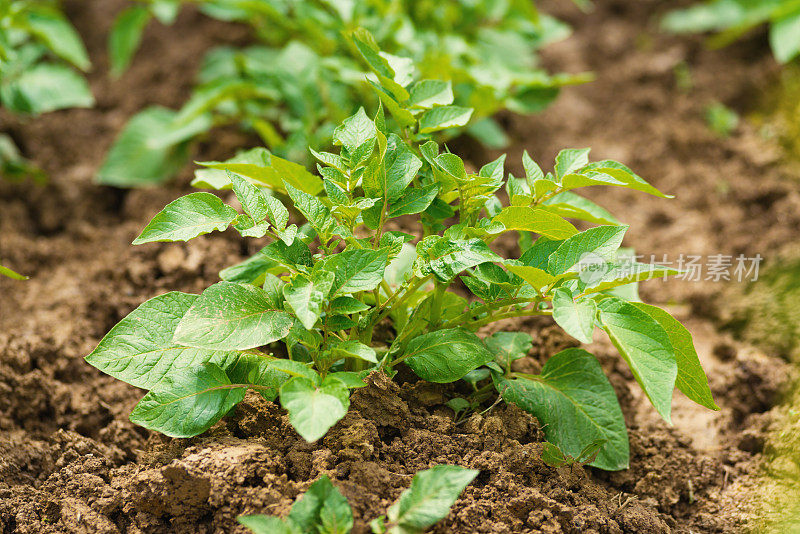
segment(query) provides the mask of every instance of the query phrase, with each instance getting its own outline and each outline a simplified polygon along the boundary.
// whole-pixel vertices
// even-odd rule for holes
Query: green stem
[[[470,322],[465,325],[471,328],[478,328],[497,321],[509,318],[533,316],[552,316],[552,311],[539,311],[528,309],[525,310],[519,310],[493,316]]]
[[[430,326],[435,327],[441,323],[441,313],[444,297],[444,295],[449,284],[446,284],[436,280],[433,299],[431,306],[430,317]]]
[[[519,298],[512,298],[499,301],[492,303],[488,303],[470,310],[442,325],[441,328],[450,328],[456,326],[465,322],[473,320],[474,316],[484,313],[488,313],[515,304],[523,304],[538,303],[538,298],[531,299]]]

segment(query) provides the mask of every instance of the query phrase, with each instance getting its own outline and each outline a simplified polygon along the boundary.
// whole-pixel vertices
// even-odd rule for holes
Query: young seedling
[[[413,478],[410,486],[388,510],[386,516],[380,516],[370,523],[374,534],[418,534],[445,518],[460,494],[479,472],[452,465],[438,465],[430,469],[418,472]],[[349,534],[353,525],[352,511],[346,499],[332,484],[329,478],[323,475],[309,487],[308,491],[295,502],[287,518],[283,519],[273,516],[260,515],[242,516],[238,518],[239,523],[247,527],[255,534],[304,534],[308,533],[331,534]]]
[[[225,162],[205,162],[196,184],[232,189],[242,207],[241,213],[211,193],[195,192],[169,203],[133,242],[184,241],[231,226],[245,237],[268,237],[270,242],[249,260],[221,272],[222,280],[198,295],[173,292],[148,300],[113,328],[86,360],[101,370],[148,392],[130,416],[135,423],[171,436],[186,437],[203,433],[233,408],[250,388],[287,408],[291,425],[309,442],[320,438],[347,413],[350,389],[364,387],[363,377],[374,370],[392,375],[403,365],[423,380],[442,384],[464,379],[475,386],[470,404],[487,400],[496,393],[537,417],[548,439],[574,459],[598,439],[604,443],[591,465],[609,470],[624,469],[630,460],[627,433],[618,400],[597,359],[584,349],[570,348],[552,356],[537,376],[515,370],[514,361],[527,355],[531,339],[525,332],[500,332],[483,339],[477,334],[485,325],[508,318],[549,316],[572,337],[589,344],[598,326],[608,335],[659,414],[669,423],[673,392],[676,387],[697,403],[717,410],[688,331],[665,311],[639,301],[631,284],[676,273],[673,269],[629,261],[619,249],[628,227],[574,190],[592,186],[615,186],[667,198],[623,164],[608,160],[589,162],[589,149],[569,149],[558,153],[553,172],[544,173],[526,152],[523,156],[524,179],[505,174],[503,156],[472,173],[461,158],[429,139],[432,132],[465,124],[471,112],[453,104],[451,84],[427,79],[403,88],[385,58],[368,42],[362,41],[393,121],[380,109],[373,120],[361,109],[332,133],[338,153],[311,151],[318,161],[318,175],[258,148]],[[509,231],[519,235],[519,252],[507,258],[492,244]],[[595,225],[581,232],[567,218]]]
[[[535,113],[545,108],[565,85],[584,83],[592,78],[586,74],[549,74],[538,66],[537,50],[570,34],[567,25],[538,12],[530,0],[509,1],[479,0],[460,4],[453,9],[385,0],[365,2],[334,3],[317,0],[294,0],[290,3],[234,2],[227,0],[192,0],[206,15],[228,21],[236,21],[251,25],[262,44],[240,49],[228,47],[211,50],[202,65],[198,84],[189,100],[179,111],[151,106],[132,118],[118,137],[97,176],[101,183],[126,188],[160,183],[174,175],[187,162],[189,144],[219,124],[238,124],[260,136],[273,153],[304,164],[312,162],[307,148],[329,148],[334,128],[361,105],[370,88],[363,75],[362,48],[349,37],[355,27],[368,28],[403,88],[420,77],[450,80],[459,93],[458,106],[474,108],[475,119],[466,132],[493,149],[507,144],[507,137],[491,116],[504,108],[519,113]],[[171,24],[183,2],[137,1],[119,15],[108,40],[113,74],[119,75],[126,69],[140,43],[143,30],[151,19]],[[417,104],[433,103],[444,95],[422,92],[414,96]]]
[[[665,29],[677,33],[717,32],[711,40],[711,44],[716,47],[727,45],[754,28],[763,24],[769,24],[769,41],[775,58],[782,63],[788,63],[800,54],[800,4],[794,0],[709,0],[688,8],[673,11],[663,19],[662,24]]]

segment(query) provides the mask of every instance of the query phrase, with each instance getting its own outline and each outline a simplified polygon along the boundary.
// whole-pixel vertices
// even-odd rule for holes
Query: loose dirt
[[[631,434],[631,469],[613,474],[583,467],[549,468],[539,459],[543,434],[537,421],[514,406],[499,407],[457,425],[446,403],[458,386],[434,386],[372,375],[369,386],[354,393],[350,413],[320,442],[308,445],[293,432],[281,408],[252,394],[231,416],[203,436],[189,440],[168,439],[131,425],[126,416],[143,393],[99,373],[82,361],[108,329],[142,301],[168,290],[197,292],[217,280],[217,271],[259,249],[227,233],[184,244],[129,246],[131,240],[157,210],[187,190],[189,167],[173,187],[126,192],[93,186],[91,179],[112,139],[130,115],[152,102],[175,107],[186,99],[204,50],[216,44],[244,43],[248,32],[186,11],[173,28],[151,27],[131,71],[119,81],[108,80],[104,50],[106,32],[122,1],[67,2],[68,12],[86,39],[96,68],[90,79],[99,103],[95,109],[58,112],[29,122],[0,114],[0,128],[52,176],[48,187],[0,185],[0,259],[33,278],[23,283],[0,279],[0,533],[179,533],[244,532],[234,521],[242,513],[286,514],[294,499],[321,474],[328,474],[352,504],[359,533],[407,487],[414,472],[439,463],[454,463],[482,470],[435,532],[477,533],[562,532],[731,532],[741,530],[750,516],[738,504],[752,488],[774,412],[792,372],[776,350],[767,355],[720,329],[720,293],[735,282],[650,282],[642,286],[644,300],[664,304],[692,330],[721,412],[707,412],[676,393],[673,428],[660,421],[609,342],[598,340],[588,347],[598,356],[619,396]],[[717,99],[743,114],[778,74],[762,36],[757,34],[723,51],[705,51],[699,38],[676,38],[657,34],[653,16],[672,6],[673,2],[602,0],[589,17],[556,1],[545,6],[575,26],[575,36],[548,49],[543,61],[555,70],[596,72],[595,83],[567,90],[545,114],[529,118],[503,117],[515,142],[509,153],[513,168],[525,148],[539,161],[550,161],[560,147],[593,146],[593,157],[621,159],[676,200],[662,200],[622,191],[592,192],[593,198],[632,226],[626,243],[642,254],[763,255],[766,264],[794,240],[800,223],[800,196],[792,167],[782,165],[780,145],[745,120],[729,139],[719,139],[704,125],[704,106]],[[553,353],[576,343],[544,319],[503,322],[502,329],[531,332],[535,349],[516,365],[536,371]],[[223,159],[255,140],[232,130],[221,130],[199,144],[197,158]],[[461,140],[477,165],[494,155]],[[693,87],[677,83],[675,72],[688,66]]]

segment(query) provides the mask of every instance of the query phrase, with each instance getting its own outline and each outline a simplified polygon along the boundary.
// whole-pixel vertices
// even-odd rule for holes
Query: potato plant
[[[61,109],[77,107],[92,107],[94,100],[86,81],[78,71],[88,71],[90,63],[86,50],[76,31],[58,8],[58,3],[51,0],[1,0],[0,5],[0,106],[14,113],[36,115]],[[0,177],[15,180],[32,177],[39,182],[43,179],[43,172],[22,157],[10,137],[0,134]]]
[[[0,264],[0,276],[4,276],[12,279],[19,280],[26,280],[28,277],[20,274]]]
[[[476,120],[467,131],[486,145],[497,147],[506,143],[505,134],[490,117],[502,108],[523,114],[539,111],[555,98],[561,86],[587,81],[587,75],[551,75],[537,66],[537,49],[570,33],[565,25],[536,11],[530,0],[458,2],[441,2],[432,0],[335,3],[318,0],[244,2],[228,0],[190,1],[211,17],[250,24],[262,44],[242,48],[223,47],[212,50],[204,60],[197,86],[188,102],[178,111],[157,107],[148,108],[132,118],[111,149],[97,179],[104,184],[126,187],[159,183],[172,176],[186,162],[189,143],[219,124],[237,124],[259,135],[271,151],[291,160],[309,164],[307,147],[327,148],[336,125],[355,111],[370,94],[370,85],[365,83],[359,51],[349,36],[356,27],[367,28],[400,74],[404,86],[418,77],[451,80],[459,97],[457,104],[475,109]],[[121,73],[132,59],[145,26],[152,18],[171,23],[182,3],[175,1],[139,1],[120,14],[108,41],[114,72]]]
[[[718,46],[730,43],[752,29],[763,24],[769,24],[769,42],[775,58],[782,63],[786,63],[800,55],[800,3],[796,0],[710,0],[688,8],[671,12],[662,21],[663,28],[678,33],[717,32],[711,43]]]
[[[438,465],[430,469],[418,472],[413,478],[410,486],[388,510],[386,516],[381,516],[372,521],[370,525],[374,534],[418,534],[445,518],[460,494],[479,472],[452,465]],[[332,484],[329,478],[323,475],[309,487],[308,491],[296,501],[287,517],[283,520],[274,516],[259,515],[243,516],[238,518],[239,523],[247,527],[255,534],[302,534],[307,533],[334,534],[349,534],[353,526],[352,511],[346,499]]]
[[[296,431],[310,443],[320,438],[348,412],[350,390],[364,386],[363,378],[372,371],[394,375],[402,366],[428,382],[447,383],[463,380],[473,385],[463,402],[471,410],[496,394],[534,415],[542,424],[547,438],[568,458],[585,459],[588,445],[602,442],[590,464],[608,470],[624,469],[629,463],[628,436],[617,398],[597,359],[584,349],[572,348],[551,356],[538,376],[518,371],[513,364],[531,348],[531,336],[524,332],[499,332],[481,338],[481,327],[510,317],[549,316],[570,335],[588,344],[598,326],[608,335],[659,414],[669,423],[673,392],[676,387],[697,403],[716,409],[689,332],[667,312],[639,301],[628,288],[638,281],[675,274],[675,270],[627,261],[617,253],[628,228],[604,209],[573,191],[590,186],[614,186],[667,198],[625,165],[611,160],[589,162],[589,149],[569,149],[558,153],[553,172],[546,173],[525,153],[523,179],[505,174],[505,155],[473,172],[461,158],[429,138],[438,130],[467,124],[471,110],[455,105],[451,82],[425,79],[404,87],[390,63],[369,40],[359,42],[375,74],[382,104],[372,119],[362,108],[333,130],[334,152],[311,152],[318,162],[316,175],[261,148],[248,151],[227,162],[204,162],[195,184],[234,190],[242,212],[208,192],[191,193],[168,204],[144,229],[133,244],[186,240],[231,226],[243,236],[271,240],[254,257],[221,273],[222,280],[199,295],[171,292],[145,302],[111,330],[86,360],[109,375],[149,391],[131,414],[132,422],[171,436],[186,437],[203,433],[233,408],[250,388],[270,400],[279,400]],[[519,236],[519,254],[504,257],[492,243],[509,231]],[[568,218],[593,226],[580,232]]]

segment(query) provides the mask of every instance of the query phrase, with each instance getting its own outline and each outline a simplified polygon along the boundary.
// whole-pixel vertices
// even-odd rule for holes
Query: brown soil
[[[66,4],[92,52],[96,68],[90,79],[99,103],[95,109],[64,111],[27,122],[0,114],[0,130],[11,134],[25,152],[51,174],[51,185],[41,188],[0,184],[0,259],[33,277],[24,283],[0,279],[0,532],[168,533],[241,532],[234,519],[241,513],[282,513],[322,473],[330,476],[352,504],[359,533],[407,487],[414,472],[439,463],[455,463],[482,470],[435,532],[730,532],[742,529],[748,514],[737,506],[746,481],[755,473],[774,408],[791,373],[787,364],[720,333],[714,321],[721,283],[650,282],[641,288],[646,300],[665,303],[693,332],[721,412],[707,412],[676,393],[673,428],[659,420],[609,343],[598,341],[589,347],[602,361],[620,398],[631,433],[631,469],[613,474],[582,467],[548,468],[540,460],[542,433],[537,421],[513,406],[498,408],[457,425],[445,403],[453,393],[451,387],[395,382],[374,375],[368,388],[355,392],[350,413],[319,443],[307,444],[294,433],[280,407],[250,395],[231,418],[192,441],[168,439],[133,426],[126,417],[142,392],[99,373],[82,360],[111,326],[145,299],[171,289],[196,292],[215,281],[217,271],[257,249],[226,233],[182,245],[128,246],[154,212],[186,190],[186,185],[127,193],[93,186],[90,178],[127,117],[149,103],[178,106],[186,97],[203,51],[214,44],[243,41],[248,32],[186,12],[173,28],[151,27],[132,70],[120,81],[108,81],[103,46],[108,25],[123,1],[74,2]],[[623,160],[677,200],[667,201],[618,191],[596,192],[594,198],[632,225],[627,244],[643,254],[762,254],[768,261],[793,239],[800,224],[800,193],[779,161],[778,143],[764,139],[745,121],[727,141],[715,137],[704,124],[704,107],[715,98],[744,113],[777,71],[760,34],[720,52],[704,51],[700,39],[670,38],[654,32],[653,16],[672,2],[603,0],[589,17],[561,4],[552,6],[576,27],[574,37],[549,49],[544,61],[556,70],[596,72],[597,82],[569,90],[541,117],[505,119],[518,145],[510,150],[514,162],[525,147],[540,161],[547,161],[563,146],[593,146],[595,156]],[[537,339],[532,355],[519,364],[534,369],[572,341],[543,319],[502,323],[502,328],[528,331]],[[198,147],[198,158],[226,157],[253,141],[229,129],[213,134]],[[694,87],[687,91],[676,85],[674,69],[683,62],[690,66]],[[464,142],[477,164],[490,156]]]

